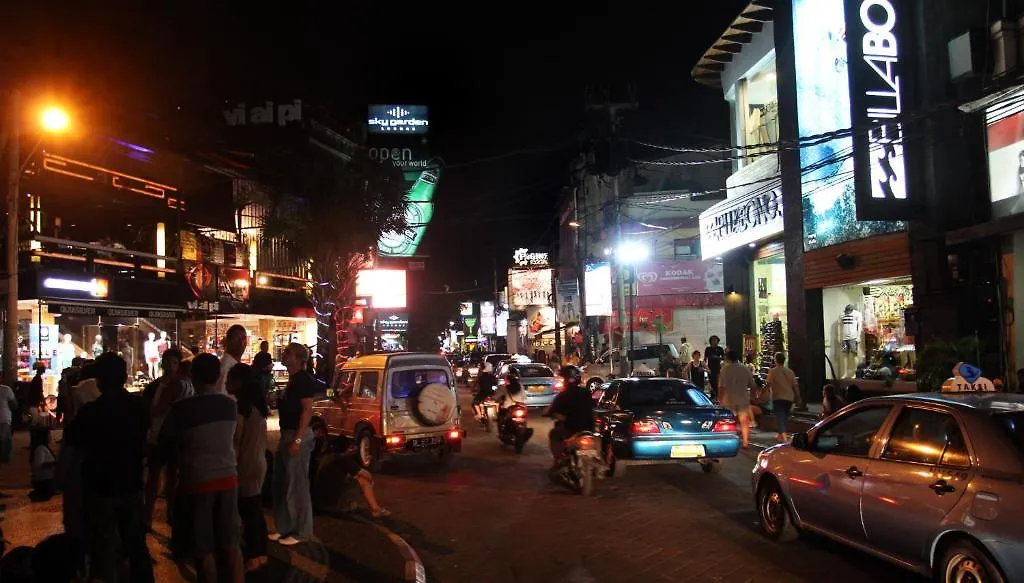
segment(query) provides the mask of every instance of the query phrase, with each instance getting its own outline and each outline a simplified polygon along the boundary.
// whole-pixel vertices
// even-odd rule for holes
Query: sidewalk
[[[319,540],[290,548],[270,543],[267,550],[271,560],[268,567],[248,575],[245,581],[254,583],[271,582],[308,583],[329,581],[344,583],[365,581],[400,582],[409,580],[407,551],[386,528],[371,521],[364,511],[350,511],[346,502],[343,510],[333,509],[315,518],[315,532]],[[12,463],[0,465],[0,524],[9,550],[18,546],[34,546],[50,535],[62,532],[62,501],[59,495],[43,502],[29,501],[30,483],[27,445],[29,441],[27,432],[19,431],[14,435],[14,453]],[[162,520],[166,515],[164,500],[159,499],[155,513],[154,530],[148,541],[158,582],[194,582],[195,574],[190,567],[180,569],[169,557],[170,527]],[[60,430],[54,432],[54,451],[59,451]],[[268,523],[273,523],[268,509]]]

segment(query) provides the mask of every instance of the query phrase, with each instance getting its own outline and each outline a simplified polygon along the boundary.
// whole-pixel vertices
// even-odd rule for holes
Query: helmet
[[[572,386],[579,386],[581,383],[583,374],[580,368],[574,365],[565,365],[559,371],[559,376],[563,378],[567,387]]]

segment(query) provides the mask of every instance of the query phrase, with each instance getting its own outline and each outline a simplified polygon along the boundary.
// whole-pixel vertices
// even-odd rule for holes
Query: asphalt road
[[[624,478],[600,481],[594,498],[581,498],[549,483],[546,472],[550,460],[545,441],[551,423],[534,414],[529,422],[537,431],[521,456],[501,447],[493,433],[486,433],[469,419],[464,420],[468,433],[464,448],[445,469],[437,469],[424,460],[406,459],[388,464],[376,479],[380,502],[395,513],[385,524],[408,541],[418,551],[432,582],[533,582],[602,583],[636,581],[818,582],[827,579],[831,583],[889,581],[924,582],[879,560],[817,538],[776,544],[759,534],[748,481],[753,457],[743,456],[726,461],[721,474],[705,476],[697,465],[631,467]]]

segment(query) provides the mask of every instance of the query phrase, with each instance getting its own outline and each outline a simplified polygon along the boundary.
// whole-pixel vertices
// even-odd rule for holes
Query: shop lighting
[[[577,220],[572,220],[568,222],[568,226],[571,228],[577,228],[581,225],[580,224]]]
[[[622,262],[628,264],[636,264],[648,258],[650,254],[649,247],[638,242],[634,241],[626,241],[619,245],[616,254],[617,258]]]
[[[103,298],[107,297],[109,286],[107,280],[95,278],[87,281],[58,278],[54,278],[50,277],[43,280],[43,288],[67,291],[76,291],[90,294],[94,297]]]

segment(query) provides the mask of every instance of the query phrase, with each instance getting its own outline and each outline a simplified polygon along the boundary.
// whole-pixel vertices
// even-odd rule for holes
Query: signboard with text
[[[535,269],[533,270],[510,270],[508,275],[509,303],[512,308],[523,308],[533,305],[547,305],[551,304],[552,286],[552,269]]]
[[[574,278],[572,279],[560,279],[557,281],[556,298],[556,313],[558,321],[563,323],[572,322],[579,322],[581,317],[581,311],[578,281]]]
[[[783,231],[783,199],[781,189],[775,189],[765,192],[754,191],[744,196],[728,199],[713,206],[699,216],[702,258],[707,259],[716,257],[729,250],[773,236]]]
[[[372,134],[391,134],[395,133],[414,134],[429,134],[429,118],[427,105],[387,105],[369,105],[368,110],[368,132]]]
[[[718,262],[706,262],[695,260],[687,261],[661,261],[651,262],[637,267],[637,296],[724,292],[723,265]]]

